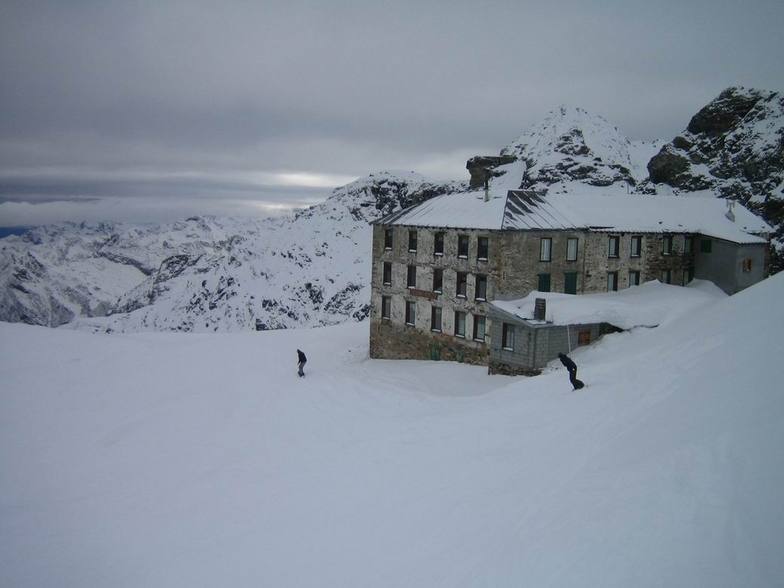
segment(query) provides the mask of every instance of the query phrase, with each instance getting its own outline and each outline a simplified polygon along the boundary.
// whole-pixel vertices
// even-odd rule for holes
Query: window
[[[608,272],[607,277],[607,291],[618,291],[618,272]]]
[[[636,286],[640,285],[640,279],[641,275],[640,271],[636,270],[629,270],[629,286]]]
[[[381,319],[390,319],[391,315],[391,296],[382,296],[381,315]]]
[[[552,239],[546,237],[540,239],[540,261],[548,262],[551,261],[552,243]]]
[[[744,258],[742,262],[742,271],[747,273],[752,271],[752,258]]]
[[[416,288],[416,265],[409,265],[407,269],[407,288]]]
[[[469,249],[469,239],[468,235],[458,235],[458,257],[463,258],[467,258]]]
[[[487,297],[487,276],[479,274],[476,275],[475,288],[475,299],[481,301],[485,301]]]
[[[406,301],[405,321],[407,325],[414,325],[416,317],[416,301]]]
[[[578,346],[588,345],[591,341],[591,334],[590,330],[582,330],[578,332]]]
[[[385,235],[384,246],[386,250],[391,250],[393,247],[393,229],[388,227],[385,231]]]
[[[392,262],[383,262],[383,285],[391,285],[392,277]]]
[[[664,235],[662,241],[662,255],[672,255],[673,249],[673,239],[672,235]]]
[[[467,274],[464,272],[457,272],[456,291],[456,296],[458,297],[467,298]]]
[[[564,293],[569,294],[577,294],[577,272],[564,272]]]
[[[642,236],[631,236],[631,242],[630,257],[641,257],[642,240]]]
[[[619,258],[619,250],[620,236],[610,236],[608,240],[608,258]]]
[[[567,246],[566,261],[576,261],[578,256],[578,238],[567,238]]]
[[[548,273],[542,273],[538,275],[538,285],[537,290],[541,292],[550,292],[551,288],[551,275]]]
[[[441,293],[443,286],[443,269],[437,268],[433,268],[433,292]]]
[[[692,254],[693,252],[693,240],[692,236],[685,236],[684,239],[684,254]]]
[[[489,258],[488,257],[489,242],[487,237],[478,237],[477,252],[477,259],[485,261]]]
[[[502,328],[502,347],[506,350],[513,351],[515,342],[515,326],[508,323],[503,323]]]
[[[672,282],[672,270],[668,269],[666,269],[661,271],[661,277],[660,281],[663,283],[667,284],[671,284]]]
[[[442,328],[442,307],[433,306],[431,310],[431,330],[437,332],[441,332]]]
[[[417,230],[408,230],[408,246],[409,252],[417,252]]]
[[[700,249],[701,253],[710,254],[712,251],[712,240],[710,239],[701,239],[700,245]]]
[[[438,256],[442,256],[444,253],[444,232],[437,232],[434,236],[434,255]]]
[[[475,340],[485,342],[485,332],[486,320],[484,316],[478,315],[473,315],[473,339]]]
[[[465,337],[465,328],[466,312],[456,311],[454,323],[455,327],[455,336],[460,337]]]

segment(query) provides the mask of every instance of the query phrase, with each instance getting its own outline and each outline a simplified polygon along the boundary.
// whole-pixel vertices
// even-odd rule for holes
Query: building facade
[[[430,225],[431,211],[423,219],[405,211],[373,223],[370,355],[375,358],[404,359],[445,359],[488,365],[492,334],[499,333],[489,312],[489,301],[520,298],[535,290],[582,294],[620,290],[652,280],[686,286],[694,277],[712,280],[731,293],[764,277],[766,242],[758,238],[752,243],[737,243],[691,231],[616,231],[609,227],[529,228],[505,227],[502,221],[496,229],[478,215],[475,229],[470,218],[456,226],[440,225]]]

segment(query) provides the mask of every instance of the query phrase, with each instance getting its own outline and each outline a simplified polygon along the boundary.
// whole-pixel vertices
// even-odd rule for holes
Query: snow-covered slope
[[[779,586],[784,579],[784,451],[784,401],[778,369],[784,344],[776,329],[784,322],[784,276],[776,276],[732,297],[678,315],[678,307],[656,328],[611,335],[572,354],[588,387],[574,394],[562,367],[530,379],[487,376],[483,368],[444,362],[367,360],[367,322],[317,329],[209,335],[154,333],[109,336],[0,323],[0,585],[21,588],[88,586],[464,587],[483,586]],[[310,356],[304,380],[296,378],[296,347]]]
[[[166,225],[131,226],[106,223],[98,225],[63,225],[38,229],[27,235],[0,240],[0,319],[55,326],[74,320],[69,326],[101,331],[152,330],[217,331],[323,325],[365,316],[367,311],[369,272],[370,229],[367,223],[380,216],[443,192],[461,189],[461,184],[438,184],[412,172],[378,172],[335,190],[325,202],[285,219],[242,219],[198,217]]]

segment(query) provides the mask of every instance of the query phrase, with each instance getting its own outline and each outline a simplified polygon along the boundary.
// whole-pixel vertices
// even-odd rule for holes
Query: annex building
[[[534,291],[582,294],[617,291],[655,280],[668,284],[686,285],[695,278],[710,280],[730,295],[765,278],[771,227],[742,206],[713,197],[576,194],[540,195],[532,191],[510,190],[502,194],[485,191],[442,195],[373,222],[371,299],[370,354],[373,358],[454,360],[487,365],[491,362],[491,349],[513,351],[525,342],[515,321],[506,322],[491,302],[520,299]]]

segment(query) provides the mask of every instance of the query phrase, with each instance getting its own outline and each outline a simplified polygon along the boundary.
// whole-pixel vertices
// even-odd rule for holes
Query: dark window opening
[[[455,318],[454,322],[455,326],[455,336],[460,337],[465,337],[465,326],[466,312],[456,311],[455,314]]]
[[[486,320],[484,316],[474,315],[473,326],[473,340],[485,342],[485,334]]]
[[[406,324],[411,325],[415,325],[416,313],[416,302],[412,301],[406,301],[406,307],[405,320]]]
[[[407,269],[407,288],[416,288],[416,265],[409,265]]]
[[[487,297],[487,276],[483,275],[476,275],[475,290],[475,299],[481,301],[485,301]]]
[[[469,250],[469,239],[468,235],[458,235],[458,257],[463,258],[467,258]]]
[[[457,272],[456,291],[456,296],[464,298],[467,296],[467,274],[464,272]]]
[[[393,247],[393,229],[387,228],[385,231],[384,246],[386,250],[391,250]]]
[[[590,344],[591,340],[591,334],[590,330],[582,330],[578,332],[578,346],[586,345]]]
[[[712,253],[712,240],[710,239],[701,239],[700,247],[701,253],[709,254]]]
[[[671,255],[673,251],[673,237],[670,235],[665,235],[662,240],[662,255]]]
[[[433,292],[441,293],[443,286],[443,269],[438,268],[434,268],[433,273]]]
[[[503,323],[502,328],[502,345],[503,349],[513,351],[515,344],[515,328],[513,324]]]
[[[441,332],[442,328],[442,308],[440,307],[433,306],[431,310],[431,331]]]
[[[383,285],[391,285],[392,279],[392,262],[383,262]]]
[[[434,236],[434,255],[442,256],[444,252],[444,232],[437,232]]]
[[[391,319],[391,297],[387,296],[382,296],[382,300],[381,315],[382,319]]]
[[[417,230],[408,230],[408,246],[409,252],[417,252]]]
[[[640,279],[641,275],[640,271],[636,270],[629,270],[629,286],[636,286],[640,285]]]
[[[477,250],[477,259],[480,260],[486,261],[488,258],[489,241],[487,237],[478,237]]]
[[[537,290],[541,292],[551,292],[551,275],[548,273],[542,273],[538,275],[538,285]]]

